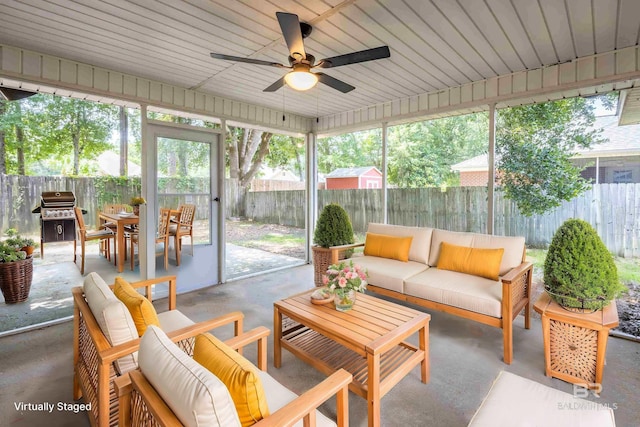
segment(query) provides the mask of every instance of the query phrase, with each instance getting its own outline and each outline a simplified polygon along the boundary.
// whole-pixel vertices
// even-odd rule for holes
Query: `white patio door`
[[[149,163],[153,163],[153,170],[149,170],[149,176],[154,177],[155,184],[148,193],[153,202],[147,200],[147,209],[155,209],[145,217],[153,224],[147,224],[147,232],[153,237],[158,226],[159,208],[179,209],[180,205],[191,204],[196,206],[193,224],[193,256],[191,256],[191,242],[189,237],[182,237],[181,264],[177,266],[174,238],[170,237],[169,250],[169,274],[177,274],[179,291],[184,291],[220,283],[220,251],[218,234],[221,227],[221,211],[219,189],[219,150],[220,132],[216,130],[202,129],[169,123],[153,121],[149,121],[147,134],[149,139],[147,158]],[[164,274],[161,258],[154,256],[155,248],[147,248],[147,272],[154,271],[156,275]]]

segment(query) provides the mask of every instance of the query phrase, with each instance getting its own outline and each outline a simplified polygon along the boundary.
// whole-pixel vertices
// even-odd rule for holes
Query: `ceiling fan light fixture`
[[[308,90],[312,88],[316,85],[318,81],[318,77],[314,74],[307,70],[302,71],[294,69],[294,70],[290,72],[284,76],[285,82],[293,89],[300,91],[304,91]]]

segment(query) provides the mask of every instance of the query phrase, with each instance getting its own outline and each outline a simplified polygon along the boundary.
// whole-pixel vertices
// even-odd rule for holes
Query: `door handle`
[[[219,197],[215,197],[213,200],[216,202],[219,202],[220,200],[220,198]]]

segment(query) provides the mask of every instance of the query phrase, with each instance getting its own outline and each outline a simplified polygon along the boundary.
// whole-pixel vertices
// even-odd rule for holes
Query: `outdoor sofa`
[[[352,261],[368,271],[368,291],[391,297],[503,329],[504,363],[511,364],[513,356],[513,321],[524,309],[524,328],[530,329],[530,302],[533,265],[525,260],[525,241],[523,237],[498,236],[466,232],[457,232],[425,227],[412,227],[374,223],[369,223],[366,242],[357,244],[332,247],[332,262],[336,262],[341,252],[358,247],[364,247],[364,253],[353,255]]]

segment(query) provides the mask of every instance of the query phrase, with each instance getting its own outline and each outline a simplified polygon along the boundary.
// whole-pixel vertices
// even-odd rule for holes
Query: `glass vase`
[[[353,290],[336,290],[334,294],[334,302],[336,310],[344,312],[351,309],[355,303],[356,297],[357,292]]]

